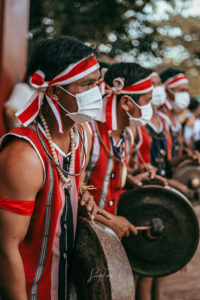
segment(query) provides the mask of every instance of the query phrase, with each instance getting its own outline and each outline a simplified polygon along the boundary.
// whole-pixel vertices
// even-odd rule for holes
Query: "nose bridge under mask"
[[[77,103],[78,109],[76,112],[70,112],[65,109],[58,101],[59,106],[66,112],[66,116],[68,116],[74,121],[77,123],[81,123],[89,121],[96,118],[101,111],[102,109],[102,97],[100,93],[99,89],[96,85],[95,87],[86,91],[74,95],[72,94],[68,91],[63,88],[60,88],[63,90],[74,97]]]
[[[163,85],[159,85],[161,86],[157,86],[153,88],[152,98],[151,100],[151,104],[152,104],[158,107],[159,106],[163,105],[166,99],[166,94],[165,89]]]
[[[96,86],[88,90],[81,92],[82,93],[73,94],[67,90],[65,89],[61,86],[59,86],[61,89],[70,95],[75,98],[78,106],[78,110],[82,105],[86,105],[85,101],[86,101],[88,106],[91,104],[89,103],[94,103],[94,98],[98,99],[96,101],[102,100],[102,96],[98,87]]]

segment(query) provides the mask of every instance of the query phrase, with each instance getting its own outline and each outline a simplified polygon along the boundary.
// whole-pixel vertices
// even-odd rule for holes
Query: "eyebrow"
[[[87,79],[83,81],[84,85],[86,83],[92,82],[90,83],[95,82],[99,79]]]

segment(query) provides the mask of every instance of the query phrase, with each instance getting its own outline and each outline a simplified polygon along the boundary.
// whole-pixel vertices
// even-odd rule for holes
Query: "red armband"
[[[31,201],[25,200],[27,201],[20,200],[16,200],[4,198],[0,198],[0,208],[7,210],[16,214],[23,215],[32,215],[32,214],[34,207],[35,201]]]

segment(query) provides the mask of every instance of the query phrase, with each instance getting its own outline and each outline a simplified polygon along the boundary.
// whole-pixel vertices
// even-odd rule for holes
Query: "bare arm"
[[[6,198],[16,200],[35,200],[37,194],[42,184],[43,178],[43,172],[41,163],[36,153],[28,143],[21,141],[14,141],[4,149],[0,155],[0,198]],[[0,208],[0,288],[0,295],[2,299],[23,300],[27,300],[26,289],[25,276],[23,264],[18,247],[20,243],[24,238],[28,229],[30,220],[30,216],[25,216],[16,214]]]
[[[111,218],[109,219],[104,218],[103,216],[99,215],[96,216],[95,220],[109,227],[115,232],[119,239],[121,239],[125,236],[129,236],[131,231],[134,235],[137,235],[137,231],[136,227],[132,224],[125,218],[121,216],[118,216],[109,214]]]
[[[200,165],[200,153],[199,151],[187,148],[184,148],[184,151],[185,149],[187,153],[183,155],[175,157],[170,160],[170,165],[171,163],[172,168],[175,167],[183,161],[187,159],[193,160],[192,161],[193,163],[197,165]]]

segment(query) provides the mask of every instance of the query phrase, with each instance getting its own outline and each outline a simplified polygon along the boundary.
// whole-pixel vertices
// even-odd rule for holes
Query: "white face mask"
[[[162,106],[164,103],[166,99],[166,94],[164,86],[161,85],[153,88],[152,97],[151,104],[156,106],[157,107]]]
[[[131,98],[131,100],[141,111],[141,117],[139,118],[135,118],[131,116],[129,112],[127,112],[127,113],[129,117],[129,126],[144,126],[151,120],[153,113],[152,107],[150,102],[146,105],[141,106],[139,105]]]
[[[190,96],[188,92],[176,92],[175,94],[174,92],[174,97],[175,97],[174,101],[170,101],[173,109],[174,109],[174,111],[178,113],[179,112],[180,112],[189,106],[190,100]]]
[[[90,121],[93,119],[97,119],[95,118],[101,113],[102,109],[102,103],[103,103],[101,94],[100,93],[99,88],[96,86],[93,88],[84,92],[74,95],[62,87],[58,86],[67,93],[76,98],[76,100],[78,107],[78,111],[76,112],[70,112],[67,110],[58,102],[59,106],[67,113],[66,116],[68,116],[76,123],[82,123]]]

